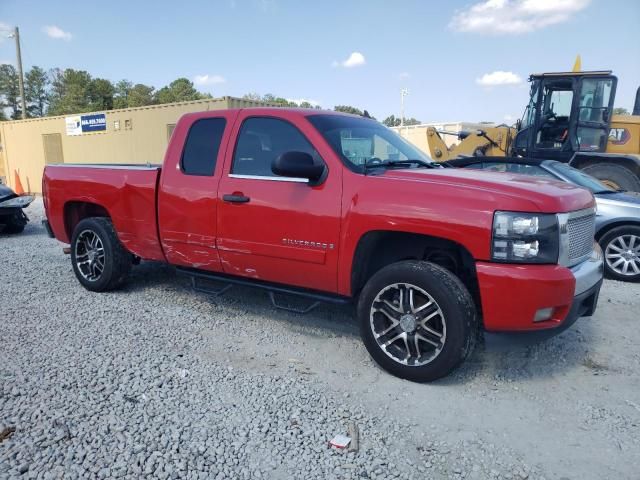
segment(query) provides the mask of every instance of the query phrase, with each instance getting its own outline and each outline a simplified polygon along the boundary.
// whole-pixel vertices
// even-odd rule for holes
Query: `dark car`
[[[29,220],[23,210],[33,202],[34,197],[27,195],[19,195],[5,185],[0,184],[0,232],[5,233],[21,233]]]
[[[640,281],[640,193],[614,190],[593,177],[564,163],[552,160],[514,158],[510,157],[466,157],[447,161],[446,165],[463,168],[469,168],[529,175],[551,178],[575,184],[588,189],[594,194],[597,203],[596,234],[595,238],[601,246],[605,257],[605,272],[609,278],[626,281]]]

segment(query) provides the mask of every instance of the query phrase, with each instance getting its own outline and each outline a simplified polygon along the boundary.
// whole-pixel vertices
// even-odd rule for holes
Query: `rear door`
[[[158,218],[160,234],[163,249],[168,262],[172,264],[214,271],[222,271],[216,242],[217,234],[218,197],[217,190],[223,166],[226,147],[228,143],[235,112],[231,111],[190,115],[179,123],[173,133],[162,172],[158,195]]]
[[[235,145],[229,146],[224,173],[219,187],[218,245],[224,271],[231,274],[325,291],[336,291],[342,184],[341,169],[327,162],[331,156],[330,149],[315,130],[302,117],[286,111],[277,117],[266,115],[257,116],[241,112],[234,128]],[[311,187],[306,180],[277,176],[271,170],[271,163],[279,155],[288,151],[303,151],[326,163],[329,171],[324,183]],[[296,124],[304,123],[305,134]]]

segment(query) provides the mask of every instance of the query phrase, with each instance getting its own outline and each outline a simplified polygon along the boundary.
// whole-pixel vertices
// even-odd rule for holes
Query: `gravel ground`
[[[22,235],[0,237],[0,478],[100,478],[153,476],[159,478],[371,478],[570,479],[636,478],[640,455],[640,370],[639,332],[640,286],[606,281],[595,317],[582,320],[561,335],[538,345],[521,338],[487,335],[483,346],[453,376],[429,385],[411,384],[388,375],[373,364],[360,341],[348,308],[327,306],[303,317],[273,309],[264,292],[236,287],[217,300],[189,291],[186,281],[162,264],[142,263],[122,290],[106,294],[93,294],[80,287],[58,242],[48,238],[40,224],[43,208],[39,200],[27,210],[32,220]],[[329,449],[328,442],[335,434],[347,434],[351,425],[358,426],[359,451]]]

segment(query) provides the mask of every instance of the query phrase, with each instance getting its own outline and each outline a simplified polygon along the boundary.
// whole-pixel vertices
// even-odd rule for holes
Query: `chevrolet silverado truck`
[[[78,164],[46,165],[42,186],[48,231],[70,249],[72,267],[81,285],[96,293],[117,288],[139,260],[167,262],[192,278],[194,288],[219,293],[210,284],[249,284],[269,290],[270,295],[295,294],[316,302],[354,303],[364,343],[374,360],[391,374],[414,381],[430,381],[448,374],[469,355],[480,331],[560,331],[595,310],[602,279],[602,254],[594,239],[595,204],[593,195],[585,189],[543,178],[443,168],[387,128],[372,119],[320,110],[252,108],[186,114],[177,122],[162,165]]]

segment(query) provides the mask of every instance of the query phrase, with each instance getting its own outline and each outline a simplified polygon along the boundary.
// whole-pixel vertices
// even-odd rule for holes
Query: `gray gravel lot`
[[[235,287],[217,300],[189,291],[186,281],[165,266],[148,262],[138,266],[123,290],[106,294],[89,293],[75,280],[70,262],[57,241],[48,238],[41,226],[42,206],[39,200],[27,210],[32,220],[22,235],[0,237],[0,478],[100,478],[153,476],[159,478],[436,478],[573,479],[636,478],[640,455],[640,285],[605,281],[597,314],[559,336],[541,343],[488,334],[485,343],[457,373],[433,384],[417,385],[391,377],[373,364],[360,341],[348,308],[326,306],[304,317],[275,310],[264,292]],[[337,433],[347,434],[350,424],[358,425],[360,442],[357,453],[328,448],[328,441]]]

